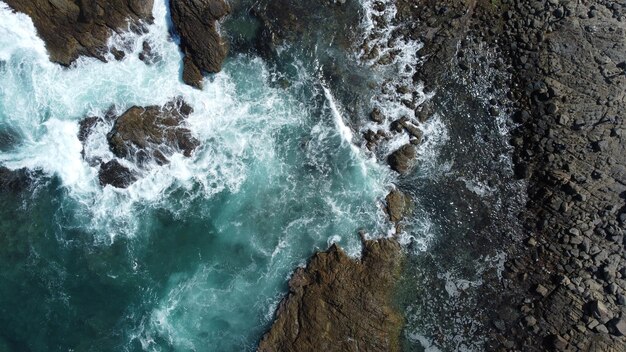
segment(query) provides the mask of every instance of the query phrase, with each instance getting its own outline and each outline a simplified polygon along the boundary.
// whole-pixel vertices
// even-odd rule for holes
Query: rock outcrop
[[[111,149],[117,157],[124,158],[135,161],[141,164],[148,160],[154,160],[160,163],[166,163],[168,156],[177,151],[188,157],[199,144],[198,140],[193,137],[188,129],[183,126],[184,120],[192,110],[189,106],[181,102],[180,107],[172,103],[162,107],[157,106],[141,107],[132,107],[117,118],[113,127],[107,138]]]
[[[195,87],[201,88],[203,72],[214,73],[219,72],[228,51],[228,47],[219,34],[217,21],[230,13],[230,6],[223,0],[170,0],[171,15],[176,33],[180,38],[180,47],[185,56],[183,60],[183,82]]]
[[[125,188],[137,180],[136,171],[146,167],[153,162],[160,165],[167,164],[172,154],[179,152],[189,158],[200,143],[185,126],[185,120],[193,110],[180,97],[163,106],[132,107],[117,117],[110,111],[103,117],[87,117],[80,122],[78,137],[83,144],[87,142],[95,127],[102,123],[114,120],[112,129],[107,135],[107,139],[110,149],[117,158],[124,159],[135,164],[137,170],[133,171],[115,159],[105,162],[97,158],[93,160],[87,160],[94,166],[100,165],[99,180],[102,185],[110,185],[120,188]]]
[[[333,245],[325,252],[315,254],[305,268],[299,268],[293,275],[289,283],[289,295],[281,302],[277,312],[277,318],[269,332],[264,336],[258,348],[259,352],[288,351],[300,352],[313,351],[399,351],[399,338],[403,323],[402,316],[392,307],[391,293],[399,275],[402,258],[400,245],[393,239],[364,241],[361,261],[350,259],[338,246]]]
[[[136,31],[140,30],[141,21],[148,22],[152,20],[151,16],[153,0],[56,0],[52,1],[44,0],[5,0],[7,4],[15,10],[26,14],[31,17],[39,35],[45,42],[51,61],[67,66],[82,55],[94,57],[104,60],[104,55],[107,49],[107,41],[111,34],[123,30],[127,30],[130,22],[130,28]]]

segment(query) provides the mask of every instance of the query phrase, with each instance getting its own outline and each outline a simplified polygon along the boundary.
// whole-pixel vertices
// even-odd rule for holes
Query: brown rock
[[[391,154],[388,159],[388,162],[391,168],[401,174],[407,174],[414,165],[416,156],[417,156],[417,151],[414,145],[408,144],[403,146]]]
[[[53,1],[43,0],[7,0],[6,2],[10,7],[31,17],[39,35],[45,42],[51,61],[67,66],[82,55],[94,57],[104,60],[108,39],[112,32],[127,28],[129,19],[136,29],[140,21],[152,21],[151,15],[153,0],[57,0]]]
[[[167,157],[176,151],[181,151],[187,158],[200,143],[192,136],[190,131],[182,126],[186,115],[190,113],[190,107],[183,102],[179,101],[175,103],[170,103],[163,107],[154,106],[144,107],[133,107],[118,117],[113,128],[107,137],[111,149],[116,156],[141,162],[152,157],[159,163],[167,163]]]
[[[398,190],[393,190],[388,194],[386,198],[387,206],[387,212],[389,216],[391,222],[396,223],[400,221],[410,212],[411,202],[410,198],[402,192]]]
[[[185,56],[183,68],[183,81],[192,86],[201,88],[202,72],[214,73],[219,72],[223,61],[226,57],[228,49],[226,44],[217,32],[216,21],[230,13],[230,6],[223,0],[172,0],[170,3],[172,19],[176,32],[180,37],[180,47]]]
[[[276,319],[270,330],[262,339],[257,350],[262,352],[275,351],[399,351],[399,338],[403,323],[401,315],[391,307],[390,291],[398,278],[401,264],[401,247],[394,239],[384,239],[375,241],[365,241],[361,261],[350,259],[337,245],[332,245],[328,251],[315,254],[305,268],[299,268],[293,275],[289,283],[289,293],[279,306]]]

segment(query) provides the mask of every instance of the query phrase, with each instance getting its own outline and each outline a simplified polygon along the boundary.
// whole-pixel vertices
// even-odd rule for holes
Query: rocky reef
[[[269,332],[264,336],[259,345],[258,350],[263,352],[276,351],[399,351],[399,338],[403,322],[402,316],[393,308],[391,297],[394,286],[398,279],[402,259],[400,245],[393,239],[363,241],[362,259],[358,260],[351,259],[337,246],[333,245],[325,252],[316,253],[310,260],[306,268],[298,268],[289,281],[289,292],[286,298],[281,302],[277,312],[277,318]]]
[[[68,66],[80,56],[90,56],[104,60],[104,55],[107,51],[107,42],[112,33],[129,30],[140,31],[142,22],[150,22],[152,18],[152,12],[153,0],[58,0],[54,1],[42,0],[6,0],[7,4],[17,11],[22,12],[30,16],[40,36],[44,41],[49,54],[52,61]]]

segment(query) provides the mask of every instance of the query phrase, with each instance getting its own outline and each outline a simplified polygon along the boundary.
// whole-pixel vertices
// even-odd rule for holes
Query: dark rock
[[[548,338],[551,347],[553,350],[560,351],[565,351],[568,345],[568,342],[562,336],[558,335],[553,335]]]
[[[379,108],[374,108],[370,114],[370,119],[375,122],[379,123],[383,123],[385,119],[385,117],[382,112]]]
[[[97,117],[88,117],[84,119],[79,122],[79,130],[78,137],[79,141],[84,142],[87,140],[93,128],[98,122],[100,118],[96,116]]]
[[[111,149],[116,156],[136,161],[140,163],[152,158],[159,163],[165,163],[168,156],[177,151],[181,152],[188,158],[200,143],[194,138],[189,130],[183,127],[185,117],[190,111],[190,107],[181,101],[175,103],[170,103],[163,107],[151,106],[145,108],[139,107],[132,107],[117,118],[113,127],[107,138]]]
[[[611,333],[617,336],[626,336],[626,319],[624,318],[618,319],[616,318],[611,321],[609,326],[611,327]]]
[[[595,301],[590,302],[588,306],[588,309],[592,316],[599,320],[601,323],[605,323],[609,321],[611,318],[611,314],[610,312],[604,304],[604,303],[598,300],[593,300]]]
[[[116,160],[112,160],[101,164],[99,172],[99,181],[102,186],[110,185],[117,188],[126,188],[136,181],[137,179],[133,172],[126,167],[122,165]]]
[[[417,151],[414,145],[408,144],[403,146],[391,154],[388,159],[388,163],[393,170],[401,174],[407,174],[414,165],[415,163],[415,159],[417,156]]]
[[[375,241],[364,241],[361,261],[351,260],[336,244],[325,252],[315,254],[306,267],[297,269],[289,283],[289,294],[280,304],[276,314],[276,319],[268,333],[262,339],[258,348],[259,352],[280,351],[353,351],[360,350],[357,346],[367,346],[367,350],[376,351],[400,351],[399,340],[403,324],[402,316],[391,307],[391,291],[399,277],[402,258],[400,245],[394,239],[384,239]]]
[[[3,166],[0,166],[0,192],[10,192],[16,194],[21,192],[27,189],[32,183],[32,174],[29,170],[24,168],[16,170],[12,170],[7,168]]]
[[[136,28],[140,21],[152,21],[151,14],[154,0],[57,0],[53,1],[43,0],[7,0],[6,2],[10,7],[31,17],[40,37],[44,40],[48,52],[52,61],[68,66],[81,55],[91,56],[104,60],[104,55],[107,50],[107,42],[112,32],[127,29],[129,19]]]
[[[230,6],[223,0],[170,0],[171,15],[175,30],[179,37],[181,50],[185,56],[183,68],[183,79],[185,83],[195,87],[201,87],[202,72],[215,73],[221,70],[222,62],[226,58],[228,50],[227,45],[222,39],[217,30],[216,22],[230,13]]]
[[[546,287],[540,284],[536,286],[535,292],[537,293],[543,297],[545,297],[548,295],[549,291]]]

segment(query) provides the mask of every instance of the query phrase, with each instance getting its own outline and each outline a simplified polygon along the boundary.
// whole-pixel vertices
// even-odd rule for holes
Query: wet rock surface
[[[171,0],[170,5],[171,15],[175,32],[180,38],[180,47],[185,57],[183,61],[183,82],[195,87],[201,88],[203,72],[212,73],[219,72],[228,51],[227,43],[223,40],[218,32],[217,22],[225,16],[230,13],[230,6],[223,0]]]
[[[391,301],[391,293],[399,275],[402,258],[400,245],[394,239],[384,239],[375,241],[364,241],[361,260],[350,259],[338,246],[333,245],[325,252],[316,253],[309,262],[306,268],[298,268],[289,281],[289,295],[280,303],[277,313],[277,318],[269,332],[264,336],[257,351],[399,351],[399,337],[402,324],[402,317],[393,307]]]
[[[132,107],[117,117],[112,110],[106,113],[104,117],[94,116],[83,119],[79,124],[78,138],[84,145],[99,124],[113,123],[111,130],[106,136],[110,149],[117,158],[124,159],[134,164],[133,171],[115,159],[104,162],[100,160],[87,160],[95,166],[100,165],[99,180],[102,185],[111,185],[118,188],[126,188],[138,179],[137,171],[154,163],[160,165],[167,164],[173,154],[178,152],[189,158],[200,143],[185,126],[185,119],[192,113],[193,109],[181,99],[176,99],[164,106]]]
[[[414,145],[407,144],[401,147],[390,155],[388,159],[389,166],[395,171],[401,174],[407,174],[415,165],[415,159],[417,156],[417,151]]]
[[[172,103],[163,107],[156,106],[142,107],[132,107],[117,118],[112,130],[107,136],[110,148],[117,157],[134,160],[140,163],[153,159],[160,163],[167,163],[167,157],[178,150],[188,158],[199,143],[191,134],[190,130],[182,126],[185,118],[191,111],[189,106],[185,105],[177,107]]]
[[[398,223],[403,219],[410,213],[411,209],[411,201],[410,197],[398,190],[395,189],[389,193],[386,198],[387,208],[387,212],[389,216],[390,221],[394,223]]]
[[[126,188],[136,181],[137,179],[136,175],[128,168],[122,165],[116,160],[112,160],[107,162],[100,165],[99,175],[99,181],[102,186],[110,185],[117,188]]]
[[[113,32],[126,31],[130,23],[130,28],[136,31],[140,30],[141,22],[151,22],[153,0],[57,0],[53,1],[43,0],[7,0],[6,3],[15,10],[26,14],[31,17],[39,35],[45,42],[51,61],[67,66],[82,55],[94,57],[104,60],[104,55],[107,51],[107,40]]]

